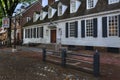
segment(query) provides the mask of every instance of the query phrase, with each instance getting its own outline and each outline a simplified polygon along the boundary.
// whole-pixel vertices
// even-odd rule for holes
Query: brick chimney
[[[54,0],[48,0],[48,5],[50,5],[54,3],[56,1]]]

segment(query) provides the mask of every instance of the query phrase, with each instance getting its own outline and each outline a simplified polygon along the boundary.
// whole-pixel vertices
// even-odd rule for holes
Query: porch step
[[[37,47],[41,48],[45,48],[49,50],[54,50],[58,47],[55,47],[58,45],[54,44],[41,44]]]

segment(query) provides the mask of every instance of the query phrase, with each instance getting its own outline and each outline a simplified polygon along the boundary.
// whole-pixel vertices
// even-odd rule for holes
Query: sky
[[[48,0],[42,0],[43,2],[42,3],[43,7],[48,4]]]
[[[48,4],[48,0],[42,0],[43,2],[42,3],[43,7]],[[23,5],[22,4],[23,3],[18,4],[15,10],[15,13],[17,9],[21,9],[19,8]]]
[[[43,1],[42,6],[43,4],[43,7],[48,4],[48,0],[41,0]],[[60,0],[56,0],[54,1],[58,1]]]

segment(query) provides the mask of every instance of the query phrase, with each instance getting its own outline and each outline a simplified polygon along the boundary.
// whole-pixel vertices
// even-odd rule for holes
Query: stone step
[[[60,47],[58,45],[54,44],[41,44],[37,47],[42,48],[44,48],[52,50],[56,50],[58,48],[56,47]]]

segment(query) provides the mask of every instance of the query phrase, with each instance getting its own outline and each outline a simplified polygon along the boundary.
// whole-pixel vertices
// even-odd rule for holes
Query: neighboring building
[[[59,43],[65,46],[75,46],[89,50],[93,50],[97,49],[102,51],[105,50],[109,51],[120,52],[120,0],[59,0],[50,5],[44,7],[40,12],[40,18],[37,18],[35,21],[34,18],[26,24],[24,26],[23,44],[31,43],[35,43],[48,44],[55,43],[59,44]]]
[[[2,27],[0,27],[0,46],[2,42],[2,45],[6,45],[5,44],[7,40],[7,30]]]
[[[22,34],[23,36],[23,30],[22,29],[23,25],[27,23],[27,22],[33,18],[33,13],[34,15],[35,11],[40,11],[42,7],[41,2],[42,4],[42,0],[40,0],[30,5],[26,8],[22,6],[20,11],[24,11],[19,14],[16,14],[16,29],[17,27],[16,34],[16,40],[18,44],[22,41],[23,37]],[[14,39],[14,32],[15,22],[14,22],[12,24],[11,30],[12,29],[11,35],[12,41],[13,43]],[[15,16],[13,19],[13,21],[15,20]]]

